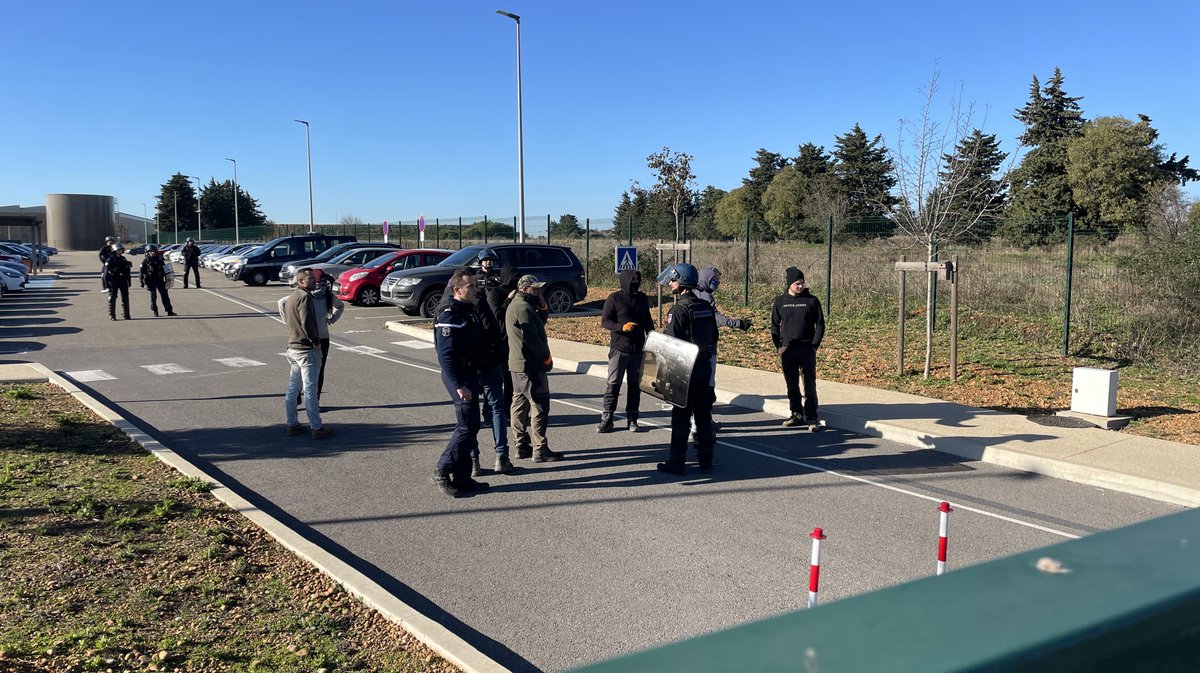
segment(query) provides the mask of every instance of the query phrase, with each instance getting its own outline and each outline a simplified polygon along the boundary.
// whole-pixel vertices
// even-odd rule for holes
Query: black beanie
[[[804,281],[804,274],[796,267],[788,267],[786,271],[787,287],[798,281]]]

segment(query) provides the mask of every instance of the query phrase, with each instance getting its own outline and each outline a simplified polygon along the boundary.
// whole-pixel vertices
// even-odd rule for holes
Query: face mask
[[[717,290],[720,284],[720,277],[716,277],[710,280],[710,287],[712,291]]]
[[[636,281],[634,281],[630,283],[630,291],[632,292],[636,292],[639,290],[640,286],[640,282]]]

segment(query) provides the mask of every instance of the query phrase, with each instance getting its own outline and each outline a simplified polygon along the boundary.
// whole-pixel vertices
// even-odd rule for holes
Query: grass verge
[[[431,652],[399,626],[389,622],[208,494],[205,481],[181,477],[53,384],[0,386],[0,671],[333,671],[448,672],[458,670]]]

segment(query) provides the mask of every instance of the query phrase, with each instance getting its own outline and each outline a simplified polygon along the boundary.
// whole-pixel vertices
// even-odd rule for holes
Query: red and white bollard
[[[811,608],[815,606],[817,602],[820,568],[820,541],[825,539],[822,528],[814,528],[810,536],[813,540],[812,545],[809,583],[808,602],[808,607]]]
[[[940,576],[944,573],[946,569],[948,542],[948,523],[949,513],[953,511],[948,502],[942,502],[939,507],[940,516],[939,529],[939,535],[937,561],[937,569],[936,574]]]

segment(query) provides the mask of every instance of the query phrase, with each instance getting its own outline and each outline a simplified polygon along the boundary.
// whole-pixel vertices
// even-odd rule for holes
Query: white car
[[[27,276],[24,272],[18,271],[8,266],[4,266],[0,268],[0,279],[3,283],[6,291],[19,291],[24,290],[27,280]]]

